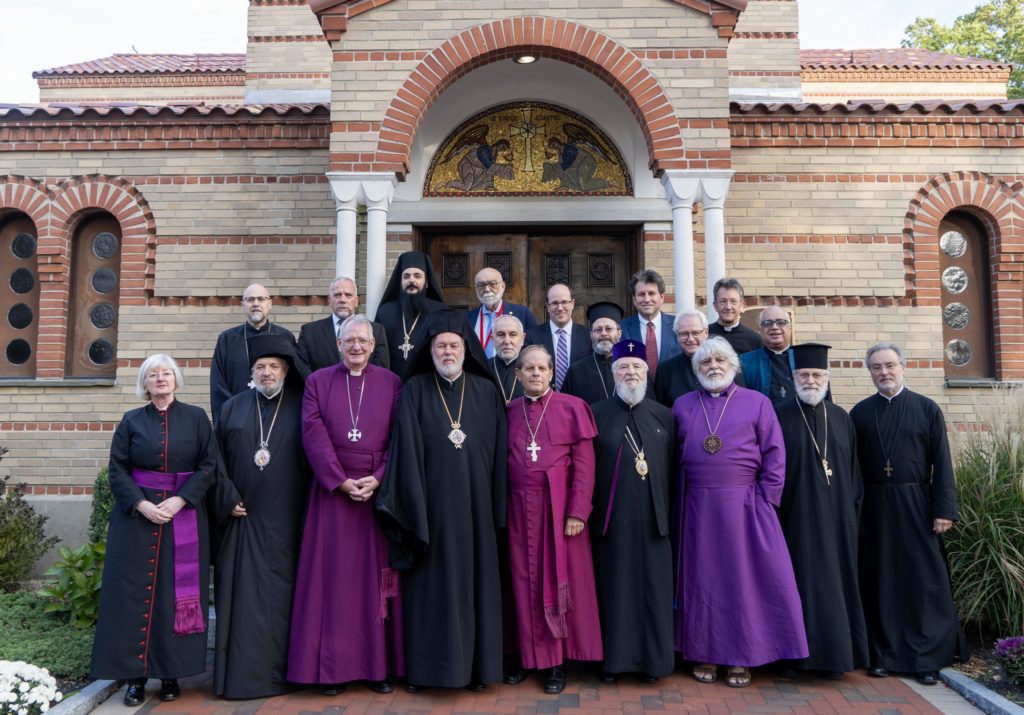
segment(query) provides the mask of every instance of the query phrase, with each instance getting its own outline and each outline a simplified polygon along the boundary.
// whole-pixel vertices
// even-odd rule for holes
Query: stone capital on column
[[[700,193],[700,178],[685,170],[667,170],[662,174],[661,181],[666,191],[666,197],[673,209],[685,206],[692,207]]]
[[[700,178],[701,202],[705,209],[723,209],[728,192],[732,176],[734,172],[730,170],[728,171],[708,172]]]

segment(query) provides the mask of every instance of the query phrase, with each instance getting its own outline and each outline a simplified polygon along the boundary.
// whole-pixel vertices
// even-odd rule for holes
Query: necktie
[[[341,336],[342,328],[341,330],[342,321],[336,321],[336,338],[337,342],[336,343],[339,354],[343,351],[340,344]]]
[[[485,323],[483,333],[483,339],[486,343],[485,348],[485,353],[488,358],[494,357],[496,352],[493,340],[491,337],[491,333],[494,319],[494,313],[489,311],[485,311]]]
[[[569,359],[567,341],[567,337],[564,329],[557,329],[558,341],[556,349],[555,389],[560,391],[569,365]]]
[[[646,354],[646,361],[648,365],[651,378],[654,379],[658,364],[658,349],[655,331],[653,323],[648,320],[645,344]]]

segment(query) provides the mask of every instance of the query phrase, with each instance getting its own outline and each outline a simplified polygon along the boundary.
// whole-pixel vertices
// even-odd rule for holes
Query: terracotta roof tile
[[[993,114],[1024,113],[1024,100],[982,100],[947,101],[941,100],[917,101],[905,103],[892,103],[879,100],[862,100],[843,103],[826,104],[810,103],[756,103],[734,102],[729,106],[732,114],[850,114],[858,112],[873,114],[952,114],[965,112],[971,114]]]
[[[215,54],[115,54],[107,57],[33,72],[33,78],[37,78],[65,75],[144,74],[243,72],[245,68],[245,54],[231,53],[219,53]]]
[[[122,102],[116,103],[82,105],[66,103],[34,104],[26,105],[0,104],[0,120],[10,120],[50,118],[72,118],[89,114],[105,117],[130,117],[134,115],[156,116],[225,116],[246,115],[254,116],[273,113],[279,116],[329,114],[329,104],[294,104],[206,105],[202,104],[186,105],[147,105]]]
[[[1011,69],[1010,65],[989,60],[912,48],[881,49],[811,49],[801,50],[800,55],[802,69],[996,69]]]

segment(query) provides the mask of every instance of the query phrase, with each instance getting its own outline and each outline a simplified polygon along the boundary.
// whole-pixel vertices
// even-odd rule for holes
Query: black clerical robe
[[[762,346],[762,339],[758,332],[740,323],[728,329],[716,321],[710,324],[708,330],[709,336],[716,336],[723,337],[733,348],[737,355],[757,349]]]
[[[639,672],[655,677],[669,676],[674,668],[673,619],[673,570],[670,534],[670,487],[677,466],[672,411],[648,398],[631,408],[617,396],[591,406],[599,433],[593,442],[597,464],[593,509],[589,520],[604,648],[604,670],[611,673]],[[645,479],[637,472],[635,452],[626,434],[627,426],[643,452],[649,469]]]
[[[941,536],[933,533],[934,518],[958,519],[953,470],[943,414],[935,402],[905,388],[890,401],[878,393],[858,403],[850,412],[857,432],[859,459],[866,487],[861,517],[859,553],[861,590],[868,630],[870,664],[899,672],[930,672],[949,666],[957,655],[965,661],[969,656],[952,597],[949,571]]]
[[[488,360],[488,365],[497,380],[503,401],[507,404],[516,398],[524,394],[522,382],[518,380],[516,367],[517,359],[513,359],[510,363],[506,363],[500,356],[496,355]]]
[[[392,433],[391,454],[386,475],[378,492],[376,506],[381,525],[392,544],[391,566],[401,571],[405,636],[405,659],[408,682],[424,686],[461,687],[473,682],[488,683],[502,680],[502,613],[496,530],[505,527],[507,478],[507,433],[504,403],[493,381],[467,371],[452,384],[432,371],[415,375],[405,383]],[[458,449],[449,439],[453,421],[458,421],[467,438]]]
[[[290,338],[294,347],[295,341],[293,334],[285,328],[267,321],[258,331],[247,322],[225,330],[218,336],[211,363],[210,380],[211,415],[215,426],[217,424],[224,404],[233,396],[247,390],[251,377],[249,354],[249,341],[257,335],[265,334],[284,335]],[[304,363],[296,365],[304,377],[307,372]]]
[[[429,298],[422,299],[423,310],[417,313],[411,312],[405,316],[405,324],[403,328],[402,300],[395,300],[379,305],[374,321],[384,326],[389,352],[389,369],[396,374],[404,381],[410,363],[419,347],[429,340],[427,325],[427,313],[447,309],[445,304]],[[401,347],[405,342],[405,329],[409,329],[409,343],[412,347],[406,352]]]
[[[589,355],[574,362],[569,368],[562,386],[561,392],[575,396],[593,405],[614,395],[614,379],[612,373],[612,361],[610,355],[604,358],[591,351]]]
[[[130,475],[134,469],[176,474],[193,473],[175,493],[187,502],[181,513],[193,509],[197,520],[199,565],[199,604],[204,620],[208,611],[209,536],[205,496],[215,479],[219,457],[214,434],[204,409],[174,400],[166,411],[158,410],[151,404],[125,413],[113,437],[108,470],[110,485],[115,502],[110,518],[97,625],[90,672],[93,678],[112,679],[185,677],[205,671],[207,633],[174,636],[175,607],[174,524],[157,525],[142,516],[135,508],[142,499],[157,504],[176,494],[140,486]]]
[[[213,689],[214,695],[234,699],[262,698],[283,693],[290,689],[286,681],[290,622],[304,511],[309,488],[309,470],[301,439],[302,390],[287,388],[271,401],[253,389],[232,398],[224,405],[216,432],[226,471],[213,492],[212,511],[218,531],[218,549],[214,559],[217,621]],[[272,459],[262,470],[253,461],[260,444],[260,419]],[[241,501],[248,512],[246,517],[232,517],[229,511]]]
[[[802,669],[844,673],[867,665],[867,634],[859,588],[857,553],[860,509],[864,490],[857,455],[857,440],[851,419],[843,409],[828,401],[812,407],[793,396],[775,405],[785,444],[786,456],[786,477],[779,510],[779,518],[791,557],[802,606],[810,657],[795,662]],[[826,458],[832,475],[826,475],[821,461]]]

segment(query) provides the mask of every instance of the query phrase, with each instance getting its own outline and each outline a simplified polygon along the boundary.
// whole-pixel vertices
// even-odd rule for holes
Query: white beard
[[[439,374],[450,382],[455,380],[462,373],[462,364],[460,363],[449,366],[443,365],[438,359],[434,358],[434,364],[435,368]]]
[[[280,382],[273,386],[269,386],[258,383],[255,386],[258,392],[268,399],[272,399],[278,395],[283,390],[284,384],[283,378]]]
[[[699,382],[704,389],[713,393],[718,393],[728,388],[735,381],[735,371],[729,370],[722,378],[716,379],[707,378],[698,371],[697,376]]]
[[[807,387],[796,384],[795,389],[799,400],[811,406],[816,406],[823,401],[828,390],[828,381],[826,381],[819,391],[816,386],[812,387]]]
[[[637,405],[645,398],[647,385],[645,381],[641,381],[636,387],[630,387],[624,382],[616,383],[615,387],[615,391],[618,396],[631,407]]]

